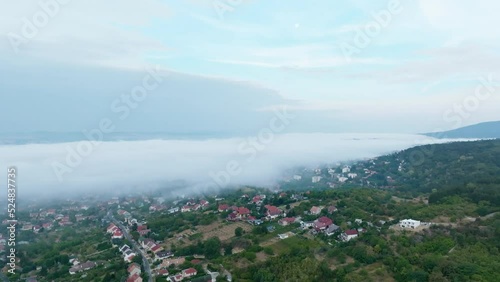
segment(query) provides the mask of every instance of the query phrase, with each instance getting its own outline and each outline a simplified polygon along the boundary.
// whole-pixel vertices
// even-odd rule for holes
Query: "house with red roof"
[[[116,230],[113,234],[112,239],[123,239],[123,237],[124,237],[122,232],[120,231],[122,230],[117,229],[119,230]]]
[[[144,280],[139,276],[141,275],[135,274],[131,276],[125,281],[130,282],[141,282]]]
[[[186,278],[194,276],[198,275],[197,274],[197,270],[193,268],[189,268],[182,271],[182,273],[183,277]]]
[[[147,235],[150,231],[151,230],[147,228],[147,225],[139,225],[141,226],[137,226],[137,232],[142,236],[143,236]]]
[[[296,219],[293,217],[288,217],[286,218],[280,219],[278,223],[282,226],[287,226],[291,224],[295,223]]]
[[[313,206],[310,210],[310,214],[313,215],[318,215],[320,214],[322,209],[321,207]]]
[[[250,214],[250,210],[247,208],[243,207],[239,207],[237,210],[238,215],[242,216],[240,217],[245,217],[249,215]]]
[[[252,202],[253,203],[259,205],[261,204],[263,200],[261,196],[259,195],[257,195],[253,197]]]
[[[168,270],[166,269],[160,269],[156,271],[157,276],[168,276],[169,274]]]
[[[344,241],[350,241],[350,240],[355,238],[358,237],[358,231],[354,229],[350,229],[352,230],[347,230],[343,233],[341,235],[341,239]]]
[[[320,230],[324,230],[328,228],[329,226],[333,224],[333,221],[330,219],[324,216],[319,218],[314,222],[314,228],[319,231]]]
[[[268,205],[266,205],[265,208],[267,209],[266,216],[269,219],[275,219],[281,215],[282,213],[282,211],[278,208],[274,206]]]
[[[136,263],[131,263],[133,264],[130,264],[127,270],[129,274],[129,276],[132,276],[136,274],[140,275],[141,273],[141,267],[140,265]]]
[[[328,207],[328,213],[332,214],[333,213],[337,211],[338,211],[337,207],[333,206],[329,206],[331,207]]]
[[[206,200],[200,200],[200,206],[203,208],[205,208],[209,206],[209,202]]]
[[[169,276],[167,279],[168,281],[173,282],[178,282],[183,280],[184,278],[182,274],[176,274],[178,275]]]
[[[184,205],[181,209],[181,212],[190,212],[192,209],[192,207],[187,205],[185,207]]]
[[[163,249],[160,245],[155,245],[152,249],[151,247],[151,251],[156,254],[157,253],[164,250]]]
[[[218,211],[221,212],[226,212],[229,208],[230,207],[226,204],[221,204],[220,206],[219,204]]]

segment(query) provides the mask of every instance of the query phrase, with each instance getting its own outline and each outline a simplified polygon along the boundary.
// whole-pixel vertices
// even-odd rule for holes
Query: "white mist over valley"
[[[202,187],[224,188],[240,185],[260,185],[269,186],[281,179],[285,170],[299,166],[314,168],[318,166],[370,158],[420,145],[450,142],[450,139],[436,139],[420,135],[392,134],[335,134],[318,133],[314,134],[287,134],[271,136],[265,140],[257,137],[198,140],[162,140],[101,142],[86,156],[76,154],[80,142],[50,144],[0,145],[0,167],[17,166],[19,173],[19,193],[25,195],[57,195],[62,192],[114,192],[145,189],[149,187],[160,187],[168,181],[182,180],[189,184],[186,188],[186,194]]]

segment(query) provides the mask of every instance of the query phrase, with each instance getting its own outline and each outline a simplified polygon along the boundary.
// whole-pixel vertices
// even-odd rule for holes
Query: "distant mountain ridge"
[[[448,131],[441,132],[427,133],[422,134],[424,135],[437,138],[500,138],[500,121],[494,121],[492,122],[486,122],[464,127]]]

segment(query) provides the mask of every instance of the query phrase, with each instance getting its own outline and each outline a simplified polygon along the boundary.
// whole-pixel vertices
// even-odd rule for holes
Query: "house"
[[[285,234],[280,234],[279,233],[278,238],[282,240],[290,237],[289,236],[287,233],[283,233]]]
[[[186,278],[194,276],[198,275],[197,274],[197,270],[193,268],[189,268],[182,271],[182,273],[183,277]]]
[[[149,243],[153,243],[153,244],[155,243],[153,239],[147,238],[140,238],[139,241],[142,247],[142,248],[147,249],[148,249],[147,246]]]
[[[329,227],[324,230],[324,231],[327,236],[331,236],[335,233],[340,230],[340,227],[334,224],[332,224],[328,226]]]
[[[116,230],[113,234],[112,239],[123,239],[124,237],[123,232],[122,234],[121,230]]]
[[[261,196],[259,195],[257,195],[253,197],[252,202],[253,203],[257,205],[258,205],[262,204],[263,200]]]
[[[421,224],[421,222],[416,220],[409,219],[405,219],[400,221],[399,226],[402,228],[411,228],[413,229],[419,227]]]
[[[282,214],[282,211],[278,208],[274,206],[268,205],[265,206],[265,207],[267,210],[266,215],[268,219],[274,219],[278,217]]]
[[[166,269],[160,269],[156,271],[157,276],[168,276],[169,274],[168,270]]]
[[[306,229],[310,228],[314,226],[314,222],[310,221],[311,222],[306,222],[302,221],[300,222],[302,229]]]
[[[313,206],[310,210],[310,214],[313,215],[319,215],[321,213],[322,209],[321,207]]]
[[[141,225],[137,227],[137,232],[142,236],[143,236],[147,235],[150,231],[147,227],[147,225]]]
[[[293,178],[294,180],[299,181],[302,179],[302,176],[298,175],[294,175]]]
[[[293,217],[289,217],[281,219],[280,219],[278,223],[282,226],[287,226],[296,222],[294,221],[297,220]]]
[[[354,229],[350,230],[347,230],[343,233],[341,235],[341,239],[344,241],[350,241],[350,240],[355,238],[358,237],[358,231]]]
[[[349,178],[341,176],[339,176],[338,179],[338,181],[342,183],[346,182]]]
[[[142,282],[143,280],[140,276],[140,274],[133,274],[135,275],[131,275],[126,281],[127,282]]]
[[[329,227],[329,226],[333,224],[333,222],[332,220],[328,218],[323,216],[324,217],[321,217],[315,221],[314,222],[314,228],[317,230],[324,230]]]
[[[328,213],[331,214],[338,211],[337,207],[333,206],[329,206],[331,207],[328,207]]]
[[[123,253],[127,250],[131,249],[130,248],[129,246],[125,244],[124,246],[123,244],[123,246],[119,248],[119,251]]]
[[[348,172],[347,177],[353,179],[357,177],[358,176],[357,173],[349,173]]]
[[[312,179],[312,183],[317,183],[321,181],[322,177],[320,176],[313,176]]]
[[[250,214],[250,210],[247,208],[243,207],[239,207],[239,209],[238,207],[236,211],[237,215],[237,218],[240,219],[241,219],[248,216]]]
[[[173,255],[175,254],[170,251],[160,251],[156,253],[156,259],[159,260],[165,259],[175,256]]]
[[[220,206],[219,204],[218,211],[221,212],[226,212],[229,208],[230,207],[226,204],[221,204]]]
[[[357,224],[361,224],[363,221],[360,219],[355,219],[355,223]]]
[[[200,205],[202,209],[203,207],[203,209],[208,207],[209,206],[209,202],[206,200],[200,200]]]
[[[108,226],[107,231],[107,233],[113,234],[118,227],[114,224],[112,223]]]
[[[182,274],[176,274],[178,275],[169,276],[167,279],[168,281],[173,282],[177,282],[182,281],[184,277],[183,276]]]
[[[131,263],[133,264],[130,264],[127,270],[129,274],[129,276],[132,276],[136,274],[140,275],[141,273],[141,267],[140,265],[136,263]]]
[[[344,166],[342,169],[342,173],[349,173],[351,169],[351,167],[349,166]]]
[[[174,214],[173,213],[179,212],[179,208],[177,207],[175,207],[168,210],[169,215],[170,214]]]
[[[266,228],[268,232],[274,232],[275,228],[275,227],[271,225],[272,226],[267,226]]]
[[[180,265],[184,263],[185,262],[185,258],[184,257],[180,257],[178,258],[166,259],[162,261],[160,267],[167,268],[171,265]]]
[[[80,264],[69,269],[69,273],[72,275],[77,274],[75,273],[86,271],[91,269],[97,266],[96,263],[89,261],[85,262],[87,263]]]
[[[160,245],[155,245],[152,249],[151,247],[151,251],[156,254],[157,253],[164,250]]]
[[[33,231],[36,233],[39,233],[42,229],[43,227],[38,225],[33,227]]]
[[[249,217],[247,221],[249,224],[256,225],[256,226],[259,225],[263,224],[263,220],[259,219],[255,219],[254,217]]]
[[[124,261],[129,262],[131,262],[133,258],[134,258],[136,254],[130,249],[129,249],[125,251],[123,255],[124,255]]]
[[[227,220],[231,221],[235,221],[238,220],[238,217],[236,213],[232,213],[228,215]]]
[[[181,212],[185,213],[183,212],[189,212],[193,209],[192,208],[191,206],[186,206],[188,205],[184,206],[181,208]]]

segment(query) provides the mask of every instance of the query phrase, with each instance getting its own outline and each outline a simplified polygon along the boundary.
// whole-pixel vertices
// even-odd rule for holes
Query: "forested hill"
[[[438,138],[500,138],[500,121],[496,121],[492,122],[486,122],[464,127],[453,130],[442,132],[427,133],[423,134],[425,135]]]
[[[384,165],[378,169],[394,180],[395,185],[402,191],[423,192],[432,192],[430,201],[438,201],[450,195],[461,195],[475,202],[487,201],[496,206],[500,206],[500,140],[487,140],[485,141],[457,142],[444,144],[419,146],[394,154],[379,158],[379,163]]]

